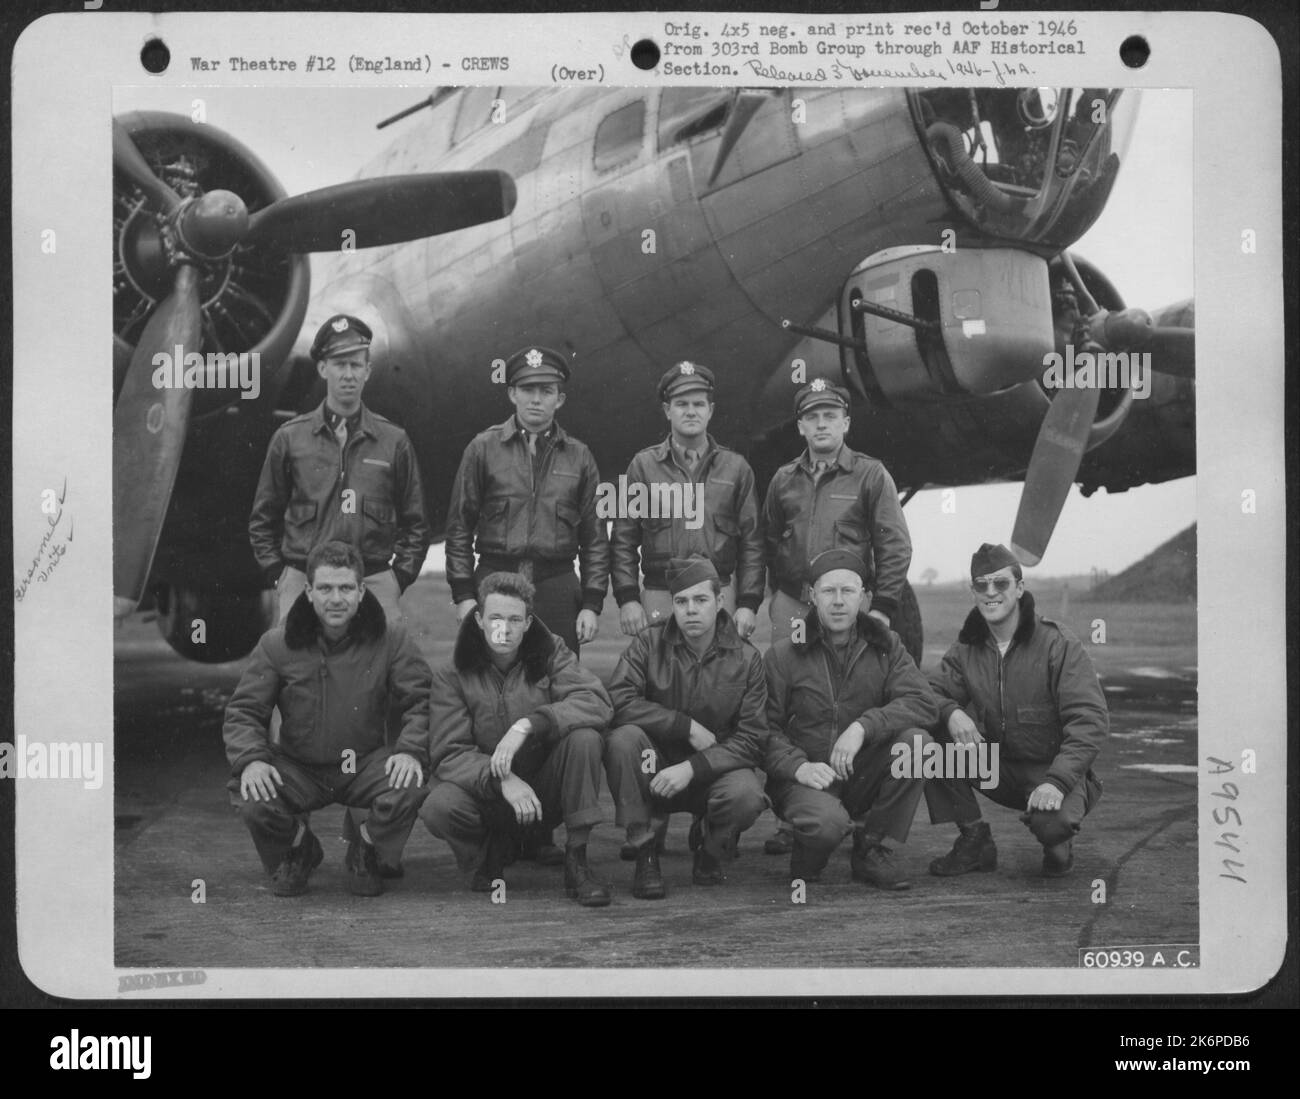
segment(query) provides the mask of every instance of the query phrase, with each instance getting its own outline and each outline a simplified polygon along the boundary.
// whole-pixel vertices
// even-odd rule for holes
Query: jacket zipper
[[[326,720],[327,683],[328,679],[327,663],[324,654],[322,654],[319,672],[320,684],[319,696],[320,702],[318,713],[318,722],[316,732],[317,743],[324,743]]]
[[[838,730],[838,705],[839,693],[836,689],[831,677],[831,653],[823,649],[823,659],[828,685],[831,690],[833,706],[833,729]],[[855,665],[865,649],[865,643],[859,637],[857,649],[846,665],[843,677],[843,682],[848,680]],[[834,732],[831,743],[832,747],[842,730]],[[824,638],[822,644],[826,645]]]

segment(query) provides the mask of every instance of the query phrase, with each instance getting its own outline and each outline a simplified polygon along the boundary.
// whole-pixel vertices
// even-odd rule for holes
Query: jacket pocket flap
[[[367,497],[362,500],[362,509],[364,514],[378,522],[385,523],[392,522],[395,517],[395,508],[389,503],[383,500]]]

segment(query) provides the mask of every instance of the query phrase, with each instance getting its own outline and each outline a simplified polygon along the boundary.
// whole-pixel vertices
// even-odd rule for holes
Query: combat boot
[[[345,860],[345,868],[349,890],[353,895],[364,896],[375,896],[381,894],[384,888],[380,872],[377,854],[373,845],[360,838],[348,844]]]
[[[874,838],[855,831],[853,852],[851,858],[851,872],[853,880],[891,891],[910,889],[910,883],[898,863],[894,852]]]
[[[1062,877],[1068,875],[1072,870],[1074,863],[1072,851],[1072,841],[1068,841],[1052,846],[1044,846],[1043,850],[1042,873],[1043,877]]]
[[[494,888],[494,882],[501,878],[504,868],[508,861],[508,850],[514,840],[503,832],[494,828],[489,831],[481,860],[472,877],[470,888],[475,892],[491,893]]]
[[[608,887],[593,876],[587,864],[587,845],[578,846],[566,849],[564,867],[565,889],[567,896],[577,900],[580,905],[587,907],[601,907],[609,905],[611,901],[611,895]]]
[[[310,873],[322,862],[324,853],[320,842],[310,829],[306,829],[300,844],[291,848],[282,860],[272,877],[273,893],[278,896],[296,896],[306,893]]]
[[[793,839],[790,863],[790,877],[792,881],[798,879],[808,883],[820,881],[822,872],[829,858],[829,854],[809,852],[797,839]]]
[[[946,855],[930,861],[929,872],[936,876],[954,876],[973,871],[986,872],[995,870],[997,865],[997,848],[992,838],[990,826],[985,821],[979,821],[960,832],[950,852]]]
[[[653,836],[637,848],[637,855],[633,881],[632,895],[639,899],[663,899],[666,895],[666,889],[660,869],[657,845]]]

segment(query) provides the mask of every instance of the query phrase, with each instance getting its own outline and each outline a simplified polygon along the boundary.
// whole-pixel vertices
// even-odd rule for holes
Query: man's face
[[[501,593],[492,593],[487,596],[482,610],[476,612],[476,620],[492,652],[500,656],[514,658],[532,621],[523,599]]]
[[[676,396],[670,401],[663,404],[664,412],[672,430],[679,438],[690,439],[703,439],[713,412],[713,406],[705,392],[697,390]]]
[[[797,425],[799,432],[807,441],[810,451],[815,454],[830,455],[838,451],[850,426],[850,419],[843,408],[823,406],[808,410],[798,418]]]
[[[712,581],[704,580],[673,595],[673,612],[678,627],[686,637],[693,640],[705,636],[714,628],[720,607],[720,597],[713,592]]]
[[[566,396],[556,381],[539,381],[525,383],[509,387],[507,391],[520,422],[528,431],[539,432],[548,430],[559,408],[563,406]]]
[[[368,348],[359,348],[318,361],[318,372],[325,381],[329,403],[334,406],[345,407],[354,405],[360,400],[362,391],[371,373]]]
[[[865,610],[869,605],[870,599],[859,576],[850,569],[836,569],[823,574],[813,586],[813,596],[819,619],[825,631],[829,633],[841,633],[848,630],[856,620],[860,609]]]
[[[323,626],[331,633],[341,634],[358,611],[364,588],[360,579],[352,568],[320,565],[316,570],[308,591],[309,600]]]
[[[983,618],[992,626],[1007,620],[1017,613],[1018,602],[1023,592],[1023,580],[1016,580],[1011,565],[977,578],[971,584],[973,598]]]

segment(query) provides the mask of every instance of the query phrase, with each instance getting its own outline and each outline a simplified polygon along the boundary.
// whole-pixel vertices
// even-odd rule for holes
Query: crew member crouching
[[[693,881],[704,886],[724,882],[723,861],[731,857],[738,836],[753,824],[766,805],[757,773],[766,737],[766,688],[762,659],[754,647],[742,639],[721,603],[719,574],[710,560],[702,555],[668,562],[666,577],[672,599],[673,617],[642,629],[621,657],[610,686],[616,725],[607,736],[605,764],[619,823],[637,852],[632,895],[648,900],[666,896],[654,834],[675,810],[695,814],[690,844],[695,853]]]
[[[324,858],[321,844],[305,822],[294,817],[334,803],[370,810],[370,818],[349,843],[345,862],[350,891],[361,896],[382,893],[379,863],[396,868],[424,796],[423,770],[427,762],[429,667],[401,624],[388,620],[377,598],[364,588],[362,555],[348,543],[329,541],[312,550],[306,563],[307,589],[293,602],[283,622],[263,635],[227,706],[223,734],[233,777],[228,784],[233,804],[249,829],[277,896],[304,894],[310,873]],[[384,740],[389,705],[400,718],[400,732],[391,753]],[[268,728],[272,711],[277,705],[283,717],[278,743],[271,742]]]
[[[483,578],[478,587],[479,609],[462,620],[452,661],[434,672],[430,698],[432,790],[419,815],[433,834],[448,841],[462,871],[473,871],[471,889],[489,893],[518,848],[519,828],[540,822],[548,831],[562,820],[566,828],[564,871],[566,893],[588,907],[608,905],[610,890],[590,874],[586,859],[590,831],[603,817],[598,805],[603,746],[602,733],[614,712],[604,686],[533,613],[535,586],[517,573],[493,573]]]
[[[905,842],[924,784],[894,749],[923,751],[938,713],[935,697],[896,634],[865,612],[871,595],[864,585],[869,570],[861,557],[849,550],[836,549],[820,553],[809,566],[814,606],[788,639],[775,642],[766,655],[769,737],[765,763],[774,810],[794,828],[790,878],[816,882],[834,849],[851,829],[853,833],[852,878],[885,889],[905,889],[910,884],[885,839]]]
[[[1033,596],[1025,590],[1021,564],[1006,546],[984,543],[972,557],[971,570],[974,607],[931,681],[940,701],[939,739],[975,746],[987,739],[999,752],[998,785],[982,792],[997,804],[1021,810],[1020,817],[1043,847],[1042,873],[1050,878],[1068,874],[1073,866],[1072,839],[1100,798],[1103,787],[1090,768],[1109,729],[1108,705],[1093,666],[1080,641],[1064,627],[1035,613]],[[946,876],[996,868],[997,850],[969,779],[950,776],[927,781],[926,796],[932,823],[956,821],[960,833],[950,853],[930,863],[931,874]]]

